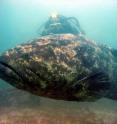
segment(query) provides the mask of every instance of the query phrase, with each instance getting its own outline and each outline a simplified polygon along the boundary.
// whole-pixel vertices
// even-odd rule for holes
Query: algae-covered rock
[[[25,90],[37,95],[56,99],[71,100],[94,100],[104,96],[109,97],[113,94],[110,93],[111,86],[116,82],[117,66],[117,62],[115,57],[113,54],[111,49],[103,45],[98,44],[93,41],[87,39],[84,35],[62,34],[54,34],[52,35],[47,35],[17,46],[14,48],[7,51],[0,56],[0,78],[6,81],[15,87]]]

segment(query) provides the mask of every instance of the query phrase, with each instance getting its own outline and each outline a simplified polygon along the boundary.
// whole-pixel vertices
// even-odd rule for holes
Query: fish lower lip
[[[17,75],[19,75],[17,71],[10,65],[5,62],[1,61],[0,62],[0,66],[3,68],[5,68],[3,69],[7,71],[8,69],[13,72]]]
[[[2,72],[6,72],[4,71],[8,68],[6,66],[1,63],[3,62],[0,62],[0,74]]]
[[[9,81],[10,80],[9,76],[10,76],[8,73],[8,68],[0,62],[0,79],[4,80],[5,81]]]
[[[16,70],[11,66],[5,62],[1,61],[0,62],[0,78],[4,80],[13,80],[10,78],[13,78],[13,74],[12,76],[13,73],[18,76],[19,79],[19,76],[17,72],[18,71],[14,71]],[[14,78],[16,78],[15,75]]]

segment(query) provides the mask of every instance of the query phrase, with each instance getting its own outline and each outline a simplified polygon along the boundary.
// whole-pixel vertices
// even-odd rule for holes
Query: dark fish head
[[[44,87],[45,81],[44,83],[45,77],[41,76],[42,74],[41,72],[41,75],[36,72],[35,68],[38,68],[39,63],[34,63],[33,68],[31,65],[27,65],[29,66],[19,63],[14,63],[14,65],[10,65],[10,64],[4,61],[0,61],[0,78],[6,81],[15,87],[19,89],[25,90],[37,95],[41,95],[40,92],[45,91],[45,85]]]
[[[76,97],[73,97],[73,91],[71,90],[72,88],[68,85],[69,82],[65,77],[58,74],[59,75],[55,74],[59,72],[51,72],[53,71],[49,69],[48,65],[44,63],[36,62],[30,63],[30,65],[24,65],[17,63],[13,64],[16,66],[11,65],[8,63],[4,61],[0,61],[0,78],[6,81],[15,87],[19,89],[21,89],[27,91],[36,95],[52,98],[56,99],[71,100],[72,100]],[[17,65],[17,69],[16,67]],[[55,71],[57,71],[56,69]],[[56,68],[56,65],[55,66]]]
[[[18,73],[13,67],[2,61],[0,61],[0,78],[4,80],[9,83],[15,87],[18,87],[19,88],[23,86],[23,83],[18,83],[21,82],[22,82],[22,80],[19,74]]]

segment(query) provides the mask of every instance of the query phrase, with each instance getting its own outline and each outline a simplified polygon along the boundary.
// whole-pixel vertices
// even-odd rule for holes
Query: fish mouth
[[[10,83],[11,85],[15,84],[12,82],[18,82],[16,81],[22,80],[19,72],[17,72],[15,68],[14,68],[6,62],[2,61],[0,61],[0,78],[5,81]]]
[[[30,69],[32,68],[27,67],[24,69],[19,70],[14,67],[6,62],[5,61],[1,61],[0,59],[0,78],[5,81],[12,85],[13,86],[19,89],[32,91],[31,88],[33,89],[35,86],[36,88],[35,84],[31,83],[34,81],[29,79],[30,75],[31,77],[32,72],[34,76],[37,76],[35,72],[33,72],[34,71]],[[25,71],[26,68],[28,71],[28,72]],[[30,70],[31,74],[29,73],[28,73]]]

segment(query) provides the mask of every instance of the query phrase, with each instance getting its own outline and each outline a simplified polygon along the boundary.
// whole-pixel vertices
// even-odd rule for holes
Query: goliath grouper
[[[55,34],[40,37],[39,38],[24,44],[19,45],[16,47],[7,51],[0,56],[0,78],[6,81],[15,87],[29,92],[37,95],[56,99],[77,101],[82,100],[82,101],[87,100],[94,100],[98,99],[102,97],[108,97],[111,87],[111,83],[116,80],[116,76],[114,77],[113,73],[116,73],[116,65],[117,65],[115,57],[112,53],[112,50],[106,46],[97,44],[94,42],[85,38],[86,37],[81,35],[65,34]]]
[[[42,35],[39,38],[24,44],[20,45],[13,49],[10,49],[0,56],[0,78],[6,81],[15,87],[20,89],[25,90],[37,95],[56,99],[67,100],[95,100],[102,97],[111,97],[114,95],[110,91],[117,91],[112,89],[117,80],[116,76],[117,74],[117,50],[111,49],[103,45],[100,45],[92,41],[85,38],[85,34],[80,25],[78,20],[74,17],[67,17],[57,14],[53,14],[48,20],[45,24],[44,28],[40,34]]]

